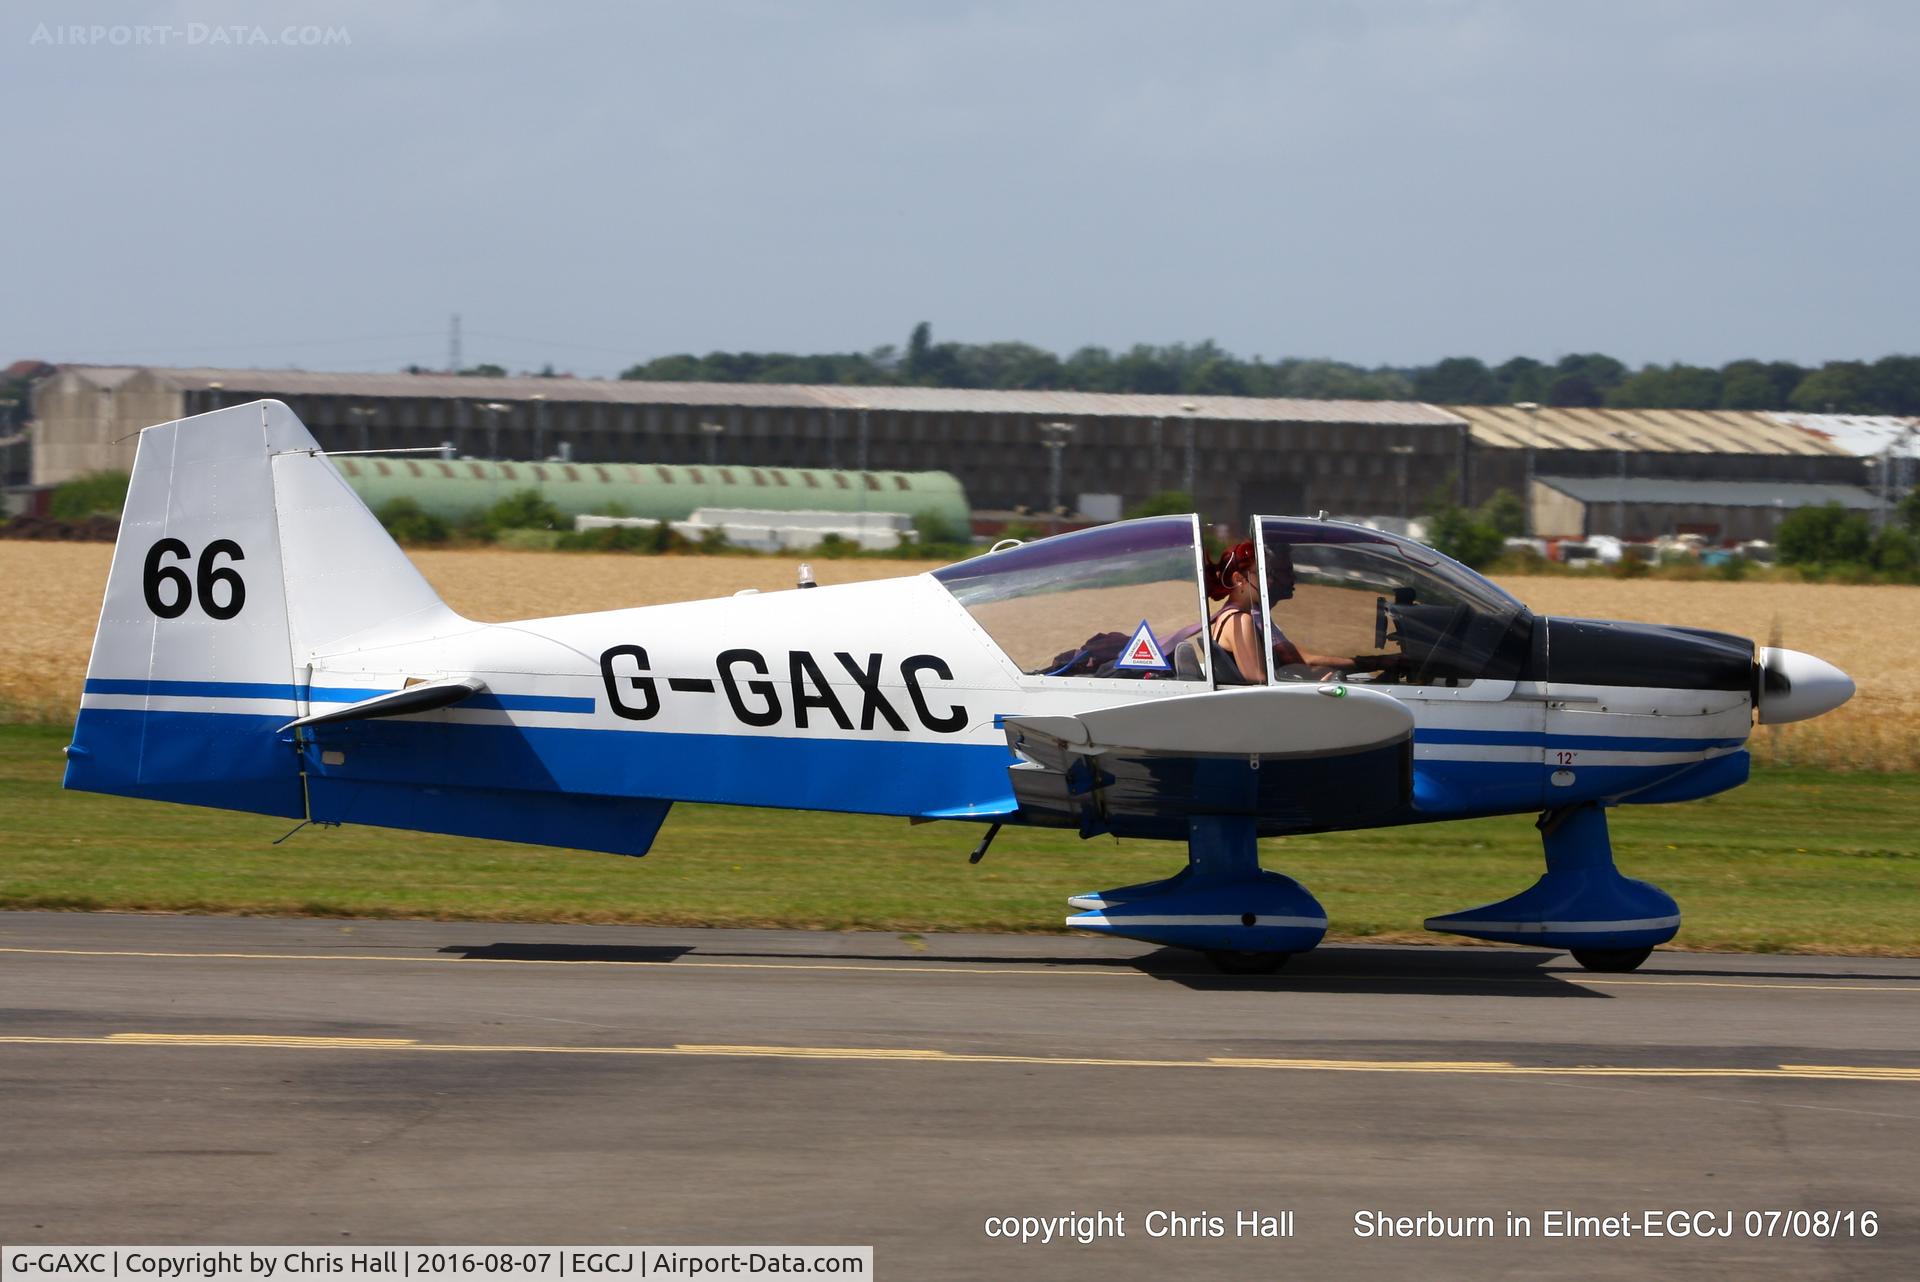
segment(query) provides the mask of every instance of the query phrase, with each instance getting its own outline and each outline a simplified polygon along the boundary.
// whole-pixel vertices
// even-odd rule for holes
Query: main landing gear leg
[[[1669,941],[1678,931],[1681,916],[1674,900],[1654,885],[1621,876],[1614,864],[1604,809],[1593,802],[1547,810],[1538,821],[1548,870],[1530,889],[1503,901],[1425,921],[1426,929],[1490,940],[1568,949],[1584,968],[1599,971],[1631,971],[1644,962],[1656,945]]]
[[[1077,929],[1203,951],[1218,968],[1230,974],[1266,973],[1278,968],[1294,953],[1310,950],[1323,939],[1328,921],[1322,907],[1299,881],[1259,867],[1256,820],[1241,816],[1200,816],[1189,819],[1189,865],[1172,878],[1074,897],[1069,904],[1084,911],[1066,918],[1066,924]]]

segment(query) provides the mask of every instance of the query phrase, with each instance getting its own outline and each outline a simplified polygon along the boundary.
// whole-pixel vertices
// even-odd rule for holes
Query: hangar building
[[[1832,433],[1809,429],[1809,421],[1829,417],[1745,411],[1473,406],[1452,408],[1470,423],[1474,451],[1473,488],[1477,501],[1502,488],[1527,496],[1531,533],[1548,538],[1606,534],[1636,541],[1677,533],[1699,533],[1714,543],[1773,538],[1781,520],[1796,508],[1834,502],[1859,510],[1873,510],[1882,501],[1862,485],[1874,475],[1866,459]]]
[[[1618,477],[1680,481],[1733,480],[1859,485],[1865,475],[1860,457],[1834,440],[1809,431],[1778,414],[1756,411],[1712,411],[1496,406],[1449,407],[1470,424],[1474,451],[1473,488],[1476,503],[1501,488],[1524,494],[1529,476]]]
[[[1892,476],[1858,440],[1821,425],[1833,417],[1752,412],[1437,406],[1415,403],[883,387],[676,383],[585,379],[66,365],[33,387],[33,482],[42,487],[90,470],[129,466],[134,432],[146,425],[266,396],[288,401],[330,451],[450,445],[455,456],[599,465],[869,471],[887,476],[947,472],[957,478],[976,511],[1045,511],[1055,504],[1104,519],[1162,490],[1185,488],[1190,470],[1198,504],[1212,521],[1233,525],[1255,512],[1412,516],[1439,490],[1476,504],[1503,488],[1525,494],[1530,478],[1875,487]],[[1625,524],[1725,525],[1725,493],[1668,489]],[[1643,505],[1629,488],[1624,507]]]
[[[1456,415],[1425,404],[882,387],[698,384],[552,378],[71,366],[36,387],[35,484],[52,484],[85,471],[130,466],[133,433],[143,426],[261,397],[286,400],[329,451],[452,445],[462,457],[541,460],[565,453],[571,461],[952,473],[977,509],[1050,508],[1053,464],[1044,423],[1070,423],[1071,433],[1058,433],[1062,506],[1117,511],[1165,489],[1184,488],[1189,452],[1199,506],[1214,520],[1236,523],[1254,511],[1399,512],[1421,502],[1434,485],[1465,476],[1466,423]]]
[[[1783,519],[1798,508],[1836,503],[1851,510],[1873,512],[1881,502],[1871,490],[1852,485],[1799,482],[1684,480],[1649,478],[1539,476],[1532,482],[1533,533],[1546,538],[1585,538],[1599,533],[1632,542],[1650,541],[1668,534],[1700,534],[1712,545],[1762,539],[1772,542]]]

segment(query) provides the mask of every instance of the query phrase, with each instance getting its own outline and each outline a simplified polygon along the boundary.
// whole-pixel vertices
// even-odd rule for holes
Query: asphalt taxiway
[[[1269,978],[1220,977],[1189,955],[1097,939],[20,913],[0,915],[0,1242],[90,1243],[872,1243],[884,1278],[1057,1278],[1351,1276],[1640,1278],[1658,1269],[1741,1277],[1892,1277],[1920,1252],[1920,960],[1660,954],[1635,975],[1589,975],[1560,954],[1501,948],[1327,947]],[[1876,1235],[1834,1239],[1706,1237],[1542,1238],[1538,1228],[1549,1209],[1599,1216],[1671,1211],[1874,1211]],[[1436,1239],[1356,1237],[1357,1212],[1528,1218],[1534,1236]],[[1026,1246],[987,1234],[989,1217],[1123,1214],[1126,1237]],[[1236,1215],[1293,1211],[1293,1238],[1236,1237]],[[1199,1236],[1148,1236],[1152,1211],[1187,1216]]]

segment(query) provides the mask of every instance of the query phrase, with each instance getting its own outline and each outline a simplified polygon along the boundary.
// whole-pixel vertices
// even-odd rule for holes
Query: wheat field
[[[1848,706],[1813,723],[1757,732],[1754,747],[1764,761],[1876,770],[1920,769],[1920,588],[1901,587],[1540,577],[1504,579],[1502,585],[1538,612],[1714,628],[1815,653],[1850,672],[1860,691]],[[415,562],[453,608],[474,619],[503,620],[652,604],[791,586],[798,557],[670,557],[464,549],[413,551]],[[62,720],[76,704],[111,557],[109,545],[0,541],[0,582],[6,586],[0,633],[0,708],[15,718]],[[820,583],[835,583],[917,572],[930,566],[918,562],[850,560],[813,563]]]

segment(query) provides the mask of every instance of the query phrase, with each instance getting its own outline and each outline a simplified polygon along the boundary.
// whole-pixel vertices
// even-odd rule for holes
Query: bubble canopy
[[[1334,522],[1258,516],[1255,526],[1272,635],[1284,658],[1286,650],[1334,656],[1371,655],[1389,660],[1370,680],[1402,686],[1456,686],[1485,681],[1512,681],[1524,662],[1532,617],[1523,604],[1483,576],[1423,545],[1381,531]],[[1303,679],[1303,664],[1275,663],[1272,680]]]
[[[1181,514],[1120,522],[1057,536],[990,553],[932,572],[1021,671],[1034,676],[1112,676],[1205,681],[1203,658],[1175,669],[1173,649],[1204,629],[1205,613],[1201,587],[1198,518]],[[1143,625],[1166,660],[1164,668],[1116,668],[1115,659]]]
[[[1533,619],[1524,605],[1486,578],[1421,544],[1377,530],[1319,519],[1257,517],[1253,523],[1267,610],[1258,623],[1272,651],[1264,679],[1280,682],[1334,677],[1400,688],[1481,687],[1477,697],[1498,697],[1524,664]],[[1183,514],[1122,522],[1027,543],[945,567],[933,574],[1022,672],[1032,677],[1110,677],[1231,683],[1247,679],[1209,650],[1198,518]],[[1163,664],[1129,664],[1143,630]]]

